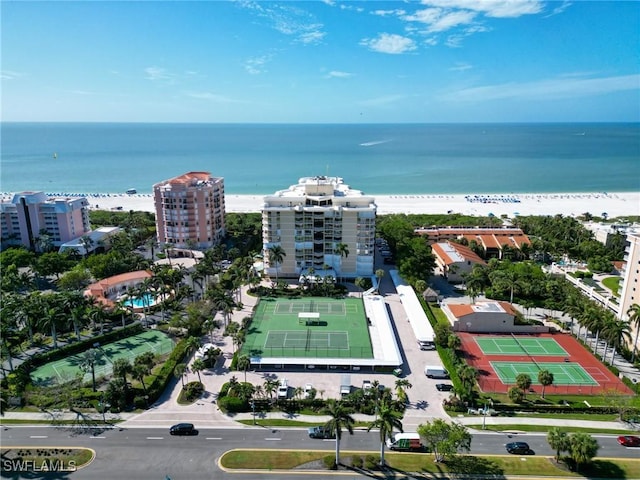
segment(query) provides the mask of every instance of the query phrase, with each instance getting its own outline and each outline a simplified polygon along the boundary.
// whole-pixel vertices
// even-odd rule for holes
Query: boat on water
[[[131,194],[136,194],[137,192],[138,191],[134,188],[129,188],[131,189],[126,190],[126,194],[133,195]]]

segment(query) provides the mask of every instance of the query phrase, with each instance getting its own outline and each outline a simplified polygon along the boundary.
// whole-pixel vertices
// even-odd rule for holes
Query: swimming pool
[[[140,309],[148,307],[153,306],[157,303],[155,298],[151,293],[147,293],[140,297],[129,297],[126,302],[128,306],[134,308],[138,308]]]

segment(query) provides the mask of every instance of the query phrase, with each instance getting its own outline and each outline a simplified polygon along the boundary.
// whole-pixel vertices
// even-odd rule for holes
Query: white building
[[[376,212],[377,208],[374,197],[365,195],[360,191],[352,189],[338,177],[317,176],[300,178],[298,184],[264,197],[262,210],[263,248],[266,275],[297,279],[302,275],[343,277],[354,278],[374,275],[374,249]],[[280,245],[285,254],[281,263],[276,265],[269,256],[269,248]],[[339,254],[340,244],[345,245],[349,255]]]
[[[627,312],[632,305],[636,304],[640,304],[640,232],[632,232],[627,235],[627,240],[628,244],[625,250],[625,264],[621,273],[623,279],[621,286],[620,300],[619,319],[628,320]],[[640,339],[636,338],[636,326],[632,324],[631,329],[632,335],[631,342],[636,341],[637,348],[640,348]],[[628,346],[633,350],[633,343]]]

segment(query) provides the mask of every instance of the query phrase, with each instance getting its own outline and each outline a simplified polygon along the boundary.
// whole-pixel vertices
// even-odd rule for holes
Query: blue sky
[[[207,1],[113,2],[109,1],[45,2],[1,1],[2,121],[183,122],[285,122],[323,123],[640,121],[640,2],[615,1],[432,0],[419,2],[331,1]]]

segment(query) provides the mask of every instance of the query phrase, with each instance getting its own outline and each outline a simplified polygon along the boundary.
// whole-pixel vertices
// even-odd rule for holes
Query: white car
[[[311,393],[313,389],[314,391],[313,385],[309,383],[307,383],[304,388],[304,397],[308,399],[309,398],[311,397]]]
[[[287,379],[280,379],[280,384],[277,391],[277,397],[281,399],[285,399],[288,398],[288,391],[289,389]]]
[[[214,345],[210,343],[207,343],[203,345],[196,351],[195,356],[196,359],[200,359],[203,358],[208,350],[217,348]]]

